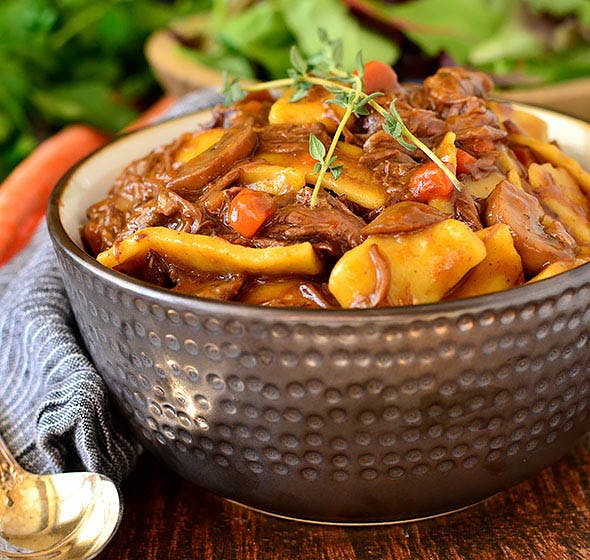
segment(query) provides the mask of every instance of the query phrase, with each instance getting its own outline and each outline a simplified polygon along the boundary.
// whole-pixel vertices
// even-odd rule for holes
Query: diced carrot
[[[274,213],[274,204],[273,197],[267,193],[244,188],[234,197],[230,204],[229,215],[229,221],[231,226],[242,235],[249,238],[254,236],[267,219]]]
[[[468,167],[478,160],[473,156],[467,152],[457,147],[457,155],[456,153],[457,161],[457,173],[468,173],[469,171]]]
[[[367,62],[364,66],[364,73],[363,80],[365,93],[370,94],[376,92],[382,92],[386,94],[395,92],[398,82],[397,75],[391,66],[379,60],[374,60]]]
[[[107,142],[109,138],[93,128],[83,125],[71,125],[39,145],[35,151],[19,164],[0,186],[0,266],[27,243],[38,222],[43,216],[49,195],[55,184],[68,169],[82,158]]]
[[[430,162],[420,166],[411,176],[409,184],[409,188],[413,196],[413,199],[420,202],[427,202],[434,198],[446,198],[450,196],[454,188],[453,184],[441,169],[434,162]]]

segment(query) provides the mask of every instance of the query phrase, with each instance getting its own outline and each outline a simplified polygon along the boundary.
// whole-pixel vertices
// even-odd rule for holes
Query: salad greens
[[[343,38],[343,68],[352,69],[356,53],[361,49],[366,59],[378,59],[391,64],[399,57],[399,47],[388,38],[360,24],[340,0],[260,0],[240,9],[234,8],[239,2],[228,0],[214,0],[213,14],[210,28],[205,30],[211,46],[205,51],[181,47],[183,54],[218,70],[227,71],[238,78],[254,78],[272,79],[283,77],[291,65],[289,55],[291,45],[296,44],[304,56],[312,56],[321,47],[317,32],[319,27],[329,30],[330,36]]]
[[[393,4],[375,0],[354,0],[355,4],[371,12],[381,21],[400,28],[426,55],[435,56],[442,51],[458,64],[474,66],[492,74],[500,85],[538,85],[590,75],[590,0],[445,0],[443,11],[439,0],[413,0]]]
[[[416,45],[424,56],[435,60],[442,54],[456,64],[472,66],[492,73],[499,85],[510,86],[538,85],[590,75],[590,0],[443,0],[409,0],[403,1],[363,0],[260,0],[253,2],[234,0],[214,0],[215,15],[212,27],[206,31],[213,47],[212,53],[185,48],[183,52],[205,64],[243,78],[273,79],[284,75],[289,66],[288,46],[295,43],[306,57],[318,49],[316,29],[320,26],[329,31],[331,36],[344,38],[344,68],[351,68],[355,52],[361,49],[366,59],[376,58],[391,63],[404,56],[398,44],[402,36]],[[367,23],[378,23],[380,33],[367,29]],[[364,15],[362,26],[353,13]]]
[[[144,103],[159,93],[147,63],[141,55],[146,37],[154,30],[167,24],[174,18],[210,7],[210,0],[175,0],[166,3],[152,0],[1,0],[0,5],[0,171],[0,180],[46,136],[68,122],[83,121],[107,131],[117,131],[136,116]]]

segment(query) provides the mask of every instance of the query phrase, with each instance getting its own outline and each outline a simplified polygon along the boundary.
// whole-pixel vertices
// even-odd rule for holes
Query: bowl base
[[[464,506],[444,511],[439,513],[417,517],[411,517],[390,521],[372,521],[368,522],[358,521],[340,521],[318,520],[303,518],[281,514],[251,506],[235,500],[220,497],[219,499],[248,510],[267,516],[287,521],[304,523],[308,524],[347,527],[366,527],[375,526],[396,525],[424,521],[449,515],[469,509],[489,500],[500,493],[500,492],[488,497]]]

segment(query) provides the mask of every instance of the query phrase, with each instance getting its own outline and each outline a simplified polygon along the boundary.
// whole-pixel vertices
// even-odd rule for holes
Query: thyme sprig
[[[364,92],[364,66],[361,53],[357,54],[354,72],[345,72],[342,67],[342,41],[330,39],[325,31],[320,28],[319,33],[321,47],[318,53],[306,60],[295,46],[291,47],[290,58],[292,68],[288,70],[288,78],[253,84],[242,85],[236,80],[224,75],[223,95],[227,106],[242,99],[250,92],[272,89],[293,88],[289,101],[296,102],[306,97],[311,88],[315,85],[322,87],[334,96],[326,102],[345,109],[327,152],[324,145],[314,134],[310,134],[309,143],[309,153],[316,162],[314,172],[317,176],[310,203],[314,207],[325,176],[329,172],[336,181],[343,171],[343,163],[337,163],[336,148],[345,127],[352,116],[361,116],[369,114],[368,106],[384,117],[383,130],[392,137],[402,146],[409,150],[419,149],[442,170],[457,190],[462,189],[458,179],[436,154],[407,128],[396,107],[396,99],[392,100],[388,110],[376,101],[384,93],[378,92],[368,94]]]
[[[309,139],[309,152],[313,159],[317,160],[313,170],[314,174],[320,173],[325,164],[326,169],[330,172],[335,180],[337,180],[341,174],[343,169],[343,163],[336,164],[337,156],[332,156],[327,159],[327,165],[326,162],[326,149],[323,143],[311,132]]]

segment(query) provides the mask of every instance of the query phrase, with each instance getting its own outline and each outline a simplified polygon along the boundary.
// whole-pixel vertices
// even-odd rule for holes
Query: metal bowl
[[[105,195],[114,178],[127,163],[202,121],[207,114],[199,113],[123,136],[85,160],[68,174],[53,192],[48,213],[49,228],[63,271],[65,284],[86,346],[140,442],[180,474],[216,494],[271,513],[302,519],[346,523],[389,522],[420,518],[454,510],[479,501],[530,476],[560,458],[590,427],[590,265],[514,290],[446,303],[387,309],[326,311],[264,308],[205,300],[159,289],[103,267],[83,251],[79,233],[87,206]],[[551,136],[587,165],[590,161],[590,125],[557,114],[530,109],[549,122]]]

